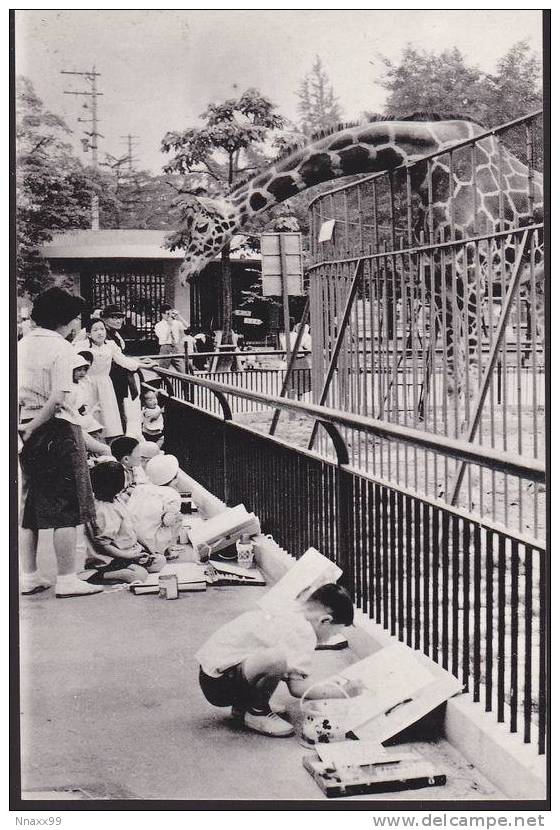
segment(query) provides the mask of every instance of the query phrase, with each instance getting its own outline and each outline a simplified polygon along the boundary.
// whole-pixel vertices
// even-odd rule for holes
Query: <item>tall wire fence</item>
[[[313,348],[312,383],[315,401],[339,409],[454,438],[462,438],[518,456],[545,458],[545,384],[543,334],[544,285],[542,203],[542,116],[538,112],[391,172],[378,174],[318,196],[310,205],[311,247],[310,287]],[[545,488],[504,473],[497,473],[411,448],[398,441],[364,434],[349,428],[344,432],[352,464],[385,480],[482,515],[530,537],[545,538]],[[319,231],[329,219],[335,222],[330,240],[319,242]],[[320,431],[317,438],[322,452],[329,452],[329,439]]]

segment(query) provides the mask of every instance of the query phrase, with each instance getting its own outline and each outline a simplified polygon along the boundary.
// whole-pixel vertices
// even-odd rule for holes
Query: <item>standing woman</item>
[[[36,325],[18,344],[19,432],[22,443],[20,458],[22,477],[21,543],[22,572],[21,589],[23,594],[32,594],[48,589],[52,584],[40,574],[37,567],[38,529],[53,529],[53,540],[57,564],[56,597],[76,597],[98,593],[100,589],[79,579],[76,573],[76,549],[77,527],[95,518],[95,510],[79,414],[72,407],[74,351],[66,339],[79,325],[78,317],[85,307],[84,299],[56,287],[36,296],[31,316]]]
[[[123,426],[114,387],[110,377],[111,368],[113,363],[129,371],[133,372],[142,366],[152,365],[151,361],[144,361],[140,362],[124,355],[118,345],[112,340],[107,340],[107,329],[102,319],[90,319],[86,325],[86,331],[87,339],[76,344],[76,348],[90,350],[93,356],[93,362],[87,376],[86,381],[90,388],[92,406],[99,406],[99,412],[96,416],[103,426],[105,440],[110,440],[115,437],[123,434]]]

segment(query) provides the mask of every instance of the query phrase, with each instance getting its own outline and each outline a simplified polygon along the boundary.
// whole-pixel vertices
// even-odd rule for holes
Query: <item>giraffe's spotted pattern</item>
[[[229,200],[200,199],[197,209],[193,209],[187,219],[186,233],[187,243],[182,275],[185,280],[199,271],[221,251],[236,230],[244,225],[252,216],[317,184],[355,174],[388,171],[422,156],[440,152],[457,143],[481,134],[483,128],[469,121],[451,120],[430,122],[399,121],[379,122],[345,129],[316,141],[274,164],[232,194]],[[455,155],[452,169],[447,154],[443,153],[435,158],[431,170],[432,210],[428,210],[427,165],[412,166],[411,182],[421,201],[424,212],[424,233],[440,240],[461,239],[525,226],[542,220],[542,175],[533,173],[534,198],[532,206],[528,196],[528,169],[492,136],[476,142],[475,166],[462,164]],[[476,293],[484,286],[489,274],[488,252],[485,246],[479,246],[476,256],[474,245],[467,245],[465,268],[463,251],[457,256],[456,275],[460,295],[466,299],[469,310],[469,342],[476,342]],[[490,245],[490,258],[493,264],[492,277],[499,280],[515,259],[515,248],[511,242],[499,243],[495,241]],[[543,297],[542,239],[533,260],[537,263],[537,295]],[[542,335],[542,302],[537,302],[536,325]],[[451,280],[452,274],[448,263],[440,279]],[[527,290],[529,267],[525,266],[523,290]],[[451,343],[447,348],[448,362],[453,359]],[[432,228],[427,226],[431,216]]]

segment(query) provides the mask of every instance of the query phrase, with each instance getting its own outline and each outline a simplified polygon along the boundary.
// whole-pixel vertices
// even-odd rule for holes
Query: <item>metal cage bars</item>
[[[488,137],[499,138],[499,181],[504,179],[502,144],[512,129],[514,149],[526,148],[526,187],[531,212],[535,203],[535,134],[538,114],[533,114],[386,174],[376,174],[320,195],[311,204],[312,254],[311,277],[313,352],[313,386],[317,402],[328,373],[334,374],[327,405],[458,438],[476,418],[477,426],[471,437],[481,445],[541,457],[544,451],[544,372],[542,352],[535,325],[537,303],[536,256],[542,243],[542,223],[536,222],[517,228],[506,225],[506,197],[500,188],[498,226],[488,230],[481,218],[479,182],[484,173],[476,159]],[[469,466],[459,495],[455,484],[462,474],[455,464],[387,442],[365,442],[347,432],[350,455],[356,466],[393,481],[450,500],[459,498],[460,505],[536,535],[544,535],[544,488],[522,488],[518,482]],[[456,172],[471,183],[467,189],[474,212],[473,232],[460,238],[454,201],[451,197],[448,238],[436,235],[434,168],[445,157],[449,192]],[[427,183],[426,233],[413,234],[417,211],[411,180],[417,166],[424,165]],[[340,337],[342,308],[349,294],[350,274],[361,259],[364,269],[348,318],[344,341],[337,364],[332,364],[333,347]],[[527,233],[528,247],[521,269],[512,268],[512,276],[484,272],[481,265],[511,248],[513,259],[518,258]],[[332,241],[319,244],[316,238],[321,222],[334,217],[339,228]],[[515,271],[524,287],[511,290]],[[466,297],[464,287],[469,281],[474,287],[472,298]],[[447,395],[450,376],[457,394]],[[487,389],[486,397],[476,396],[483,382]],[[440,174],[437,198],[442,199],[442,178]],[[508,318],[500,313],[508,300]],[[487,372],[492,354],[494,367]]]

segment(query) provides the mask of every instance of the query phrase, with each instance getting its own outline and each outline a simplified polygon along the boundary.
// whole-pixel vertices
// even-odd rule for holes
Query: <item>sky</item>
[[[164,132],[196,125],[208,103],[239,95],[248,87],[255,87],[275,102],[284,116],[297,121],[297,88],[319,54],[341,105],[344,120],[355,120],[364,110],[381,111],[386,93],[377,82],[382,74],[381,54],[396,62],[408,42],[417,48],[438,51],[458,47],[470,63],[485,71],[494,71],[498,59],[516,42],[525,38],[534,52],[541,54],[541,13],[535,10],[334,11],[326,10],[295,11],[83,10],[22,10],[16,12],[16,72],[28,76],[46,107],[64,118],[75,132],[73,141],[81,154],[79,140],[83,127],[76,119],[84,114],[84,96],[64,95],[64,90],[88,90],[86,79],[60,75],[61,70],[99,72],[98,89],[104,94],[99,100],[100,161],[106,151],[117,157],[127,155],[126,134],[135,134],[134,151],[139,166],[159,173],[167,157],[159,149]]]

